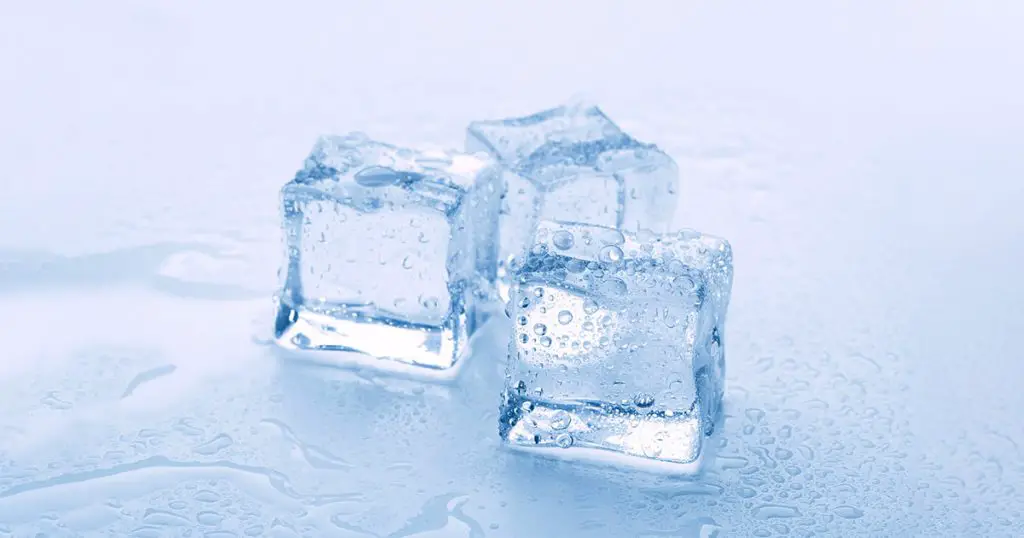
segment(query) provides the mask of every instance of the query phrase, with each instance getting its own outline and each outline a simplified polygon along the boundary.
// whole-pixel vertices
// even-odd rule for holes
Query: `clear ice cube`
[[[434,369],[448,369],[456,363],[484,313],[484,301],[493,294],[497,250],[498,214],[502,189],[499,168],[488,158],[453,152],[419,152],[369,140],[363,134],[321,137],[295,178],[283,187],[281,197],[287,255],[275,329],[278,344],[291,349],[347,351]]]
[[[521,255],[529,242],[537,222],[542,219],[582,222],[632,230],[645,229],[661,233],[669,230],[675,209],[679,178],[675,162],[655,146],[638,142],[620,129],[596,106],[577,103],[562,106],[522,118],[474,122],[469,125],[466,146],[469,152],[487,152],[504,165],[506,191],[501,218],[501,249],[499,273],[507,283],[507,262],[516,255]]]
[[[683,470],[698,467],[704,438],[712,432],[719,414],[724,384],[724,326],[732,279],[732,251],[727,241],[688,230],[669,234],[635,233],[590,224],[541,221],[531,248],[517,264],[508,310],[514,327],[509,346],[506,382],[498,430],[505,443],[517,448],[547,450],[549,454],[570,457],[634,456]]]

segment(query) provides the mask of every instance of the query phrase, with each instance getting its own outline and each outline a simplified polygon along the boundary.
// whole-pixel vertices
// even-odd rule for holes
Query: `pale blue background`
[[[0,526],[0,536],[486,536],[1024,536],[1024,380],[1021,264],[1024,260],[1024,10],[1018,2],[725,3],[580,1],[456,2],[5,2],[0,9]],[[732,240],[737,275],[728,330],[728,413],[717,461],[701,483],[594,472],[517,457],[497,450],[494,429],[501,354],[500,327],[492,326],[458,387],[446,388],[285,365],[263,345],[279,260],[276,189],[296,171],[317,134],[357,129],[397,143],[459,145],[469,120],[523,114],[584,92],[638,138],[658,143],[677,160],[685,181],[676,221]]]

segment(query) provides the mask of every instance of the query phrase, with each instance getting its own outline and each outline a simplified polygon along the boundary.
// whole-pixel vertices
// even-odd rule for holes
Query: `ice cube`
[[[635,456],[685,471],[699,466],[704,437],[712,432],[719,414],[724,378],[724,326],[732,279],[731,246],[724,240],[688,230],[668,234],[634,233],[590,224],[541,221],[531,248],[518,265],[508,310],[514,322],[498,431],[506,443],[517,448],[548,450],[549,454],[567,456]]]
[[[562,106],[522,118],[472,122],[467,130],[467,151],[489,153],[503,164],[507,191],[502,208],[500,274],[507,283],[508,277],[507,263],[512,257],[523,254],[538,219],[564,220],[596,224],[630,230],[646,229],[661,233],[670,229],[675,207],[679,181],[677,168],[672,160],[655,146],[638,142],[621,130],[596,106],[578,103]]]
[[[501,191],[499,168],[485,157],[452,152],[419,152],[372,141],[359,133],[321,138],[294,179],[284,186],[281,192],[287,256],[275,330],[278,343],[285,348],[348,351],[379,359],[442,370],[451,368],[467,347],[467,340],[480,322],[485,300],[493,295],[497,249],[497,223]]]

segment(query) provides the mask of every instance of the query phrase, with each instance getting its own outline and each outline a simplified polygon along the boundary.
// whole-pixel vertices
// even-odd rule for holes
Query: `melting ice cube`
[[[553,451],[559,455],[604,456],[626,455],[685,466],[699,464],[704,436],[711,434],[719,414],[724,378],[724,326],[732,279],[732,253],[727,241],[688,230],[669,234],[635,233],[590,224],[542,221],[529,251],[514,263],[517,275],[511,289],[510,308],[514,329],[509,346],[509,359],[499,427],[500,436],[512,447]]]
[[[669,230],[677,202],[678,172],[673,160],[654,146],[638,142],[620,129],[596,106],[572,103],[522,118],[474,122],[469,126],[466,146],[468,151],[489,153],[503,164],[506,190],[502,206],[501,227],[501,247],[499,274],[506,285],[510,278],[507,263],[512,257],[524,253],[539,219],[547,219],[582,222],[632,230],[645,229],[660,232]]]
[[[279,344],[286,348],[356,352],[374,359],[391,359],[405,364],[436,369],[451,368],[467,347],[467,341],[480,321],[482,302],[492,295],[496,265],[501,181],[498,169],[490,159],[453,152],[419,152],[372,141],[360,134],[321,137],[298,175],[281,189],[287,254],[275,331]]]

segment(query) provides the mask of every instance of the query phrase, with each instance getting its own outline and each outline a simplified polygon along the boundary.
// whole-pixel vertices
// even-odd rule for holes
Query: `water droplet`
[[[539,340],[540,344],[545,347],[550,347],[552,343],[552,339],[548,336],[542,336]]]
[[[633,402],[636,407],[645,408],[650,407],[655,403],[655,398],[653,395],[646,393],[638,393],[633,397]]]
[[[574,238],[573,234],[565,230],[557,230],[552,236],[552,242],[557,249],[564,250],[569,250],[574,244]]]
[[[526,391],[527,387],[526,382],[521,380],[517,383],[516,387],[516,391],[519,393],[523,393]]]
[[[181,527],[190,526],[191,522],[184,516],[173,512],[155,509],[147,509],[142,519],[144,523],[155,526],[168,527],[177,526]]]
[[[565,449],[571,447],[573,443],[573,438],[571,434],[567,433],[562,433],[557,436],[555,441],[558,446]]]
[[[522,297],[519,303],[519,304],[521,308],[525,308],[529,307],[530,303],[530,301],[528,297],[524,296],[525,297]]]
[[[802,514],[795,507],[773,504],[764,504],[755,508],[754,511],[755,517],[760,519],[781,518],[787,518],[800,516]]]
[[[409,256],[405,256],[402,262],[402,267],[405,269],[412,269],[413,265],[411,258]]]
[[[207,503],[211,503],[218,502],[221,498],[220,494],[211,490],[199,490],[194,494],[193,499],[197,501]]]
[[[421,303],[423,307],[429,310],[433,310],[437,309],[438,305],[438,299],[435,297],[428,297],[423,299]]]
[[[528,318],[524,315],[520,315],[517,319],[518,324],[521,326],[525,326],[528,322]]]
[[[522,344],[525,344],[529,342],[529,337],[527,334],[523,333],[519,335],[519,339]]]
[[[523,411],[529,413],[534,409],[534,403],[529,401],[525,401],[519,406]],[[520,391],[525,390],[525,384],[522,382],[519,383],[524,385]],[[519,387],[516,388],[519,389]]]
[[[624,254],[620,248],[610,244],[602,249],[599,254],[599,260],[604,263],[617,263],[622,260]]]
[[[563,310],[558,313],[557,318],[560,324],[564,325],[569,323],[573,320],[573,316],[571,312],[567,310]]]
[[[571,424],[572,419],[570,414],[563,410],[558,410],[552,417],[550,423],[551,428],[555,430],[564,430]]]
[[[203,511],[196,514],[196,519],[199,524],[209,526],[219,526],[224,519],[224,516],[216,512],[210,511]]]
[[[540,298],[544,297],[544,289],[540,287],[536,288],[535,287],[534,293],[535,297]]]
[[[687,293],[693,292],[697,287],[697,286],[693,279],[688,276],[679,276],[675,281],[676,285],[682,292]]]
[[[855,507],[847,505],[843,505],[835,507],[834,511],[837,516],[848,519],[856,519],[861,517],[865,514],[863,511]]]
[[[538,323],[534,325],[533,329],[535,334],[539,336],[546,334],[547,330],[547,326],[541,323]]]
[[[592,298],[588,298],[584,301],[583,308],[585,313],[591,315],[598,311],[599,305]]]

